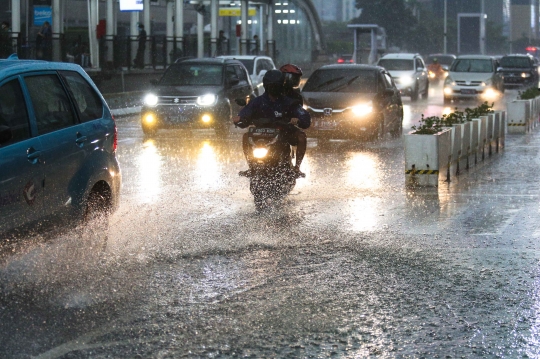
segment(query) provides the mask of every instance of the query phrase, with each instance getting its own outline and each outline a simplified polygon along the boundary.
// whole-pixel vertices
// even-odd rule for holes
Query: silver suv
[[[501,72],[497,72],[497,62],[494,57],[482,55],[464,55],[457,58],[453,63],[444,84],[444,103],[449,104],[451,100],[464,99],[469,99],[485,101],[493,101],[498,99],[504,91],[504,79]]]
[[[268,70],[277,69],[271,57],[264,56],[242,55],[243,56],[219,56],[219,58],[235,59],[241,62],[247,69],[256,95],[259,96],[264,93],[264,89],[262,81],[264,75]]]
[[[427,70],[424,62],[422,58],[419,54],[407,53],[386,54],[378,61],[377,65],[385,68],[391,75],[397,87],[402,95],[411,97],[411,101],[416,101],[421,93],[423,99],[428,98],[429,86],[429,82]]]

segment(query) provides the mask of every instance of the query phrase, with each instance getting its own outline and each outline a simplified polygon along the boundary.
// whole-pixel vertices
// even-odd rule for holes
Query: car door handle
[[[83,145],[82,144],[87,141],[87,136],[85,136],[77,135],[77,138],[75,142],[79,145]]]
[[[35,164],[39,162],[39,158],[41,155],[41,151],[38,151],[33,148],[29,148],[27,152],[27,159],[33,164]]]

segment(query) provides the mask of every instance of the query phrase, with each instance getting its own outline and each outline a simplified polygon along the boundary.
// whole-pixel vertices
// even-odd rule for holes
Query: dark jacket
[[[286,96],[282,96],[272,102],[267,92],[249,102],[239,113],[240,120],[239,127],[244,128],[250,125],[253,119],[264,118],[287,119],[298,118],[298,127],[305,129],[310,127],[311,119],[309,114],[301,105],[298,101]]]
[[[299,90],[297,89],[292,88],[290,89],[286,89],[285,94],[285,96],[289,97],[299,102],[301,106],[302,104],[303,106],[303,98]]]

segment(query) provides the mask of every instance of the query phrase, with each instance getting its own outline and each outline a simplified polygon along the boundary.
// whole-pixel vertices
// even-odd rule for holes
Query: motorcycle
[[[288,126],[292,126],[288,121],[272,119],[260,118],[252,121],[252,126],[249,127],[248,138],[249,147],[248,156],[251,170],[250,181],[250,190],[254,198],[255,205],[257,210],[262,210],[271,205],[282,200],[289,194],[296,184],[296,176],[292,162],[293,152],[284,135]]]

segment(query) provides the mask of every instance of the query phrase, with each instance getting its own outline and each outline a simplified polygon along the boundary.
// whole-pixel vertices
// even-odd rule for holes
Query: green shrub
[[[422,113],[420,123],[418,126],[414,125],[411,127],[415,134],[435,134],[441,131],[445,127],[450,127],[454,124],[459,124],[464,123],[480,116],[483,116],[493,112],[493,102],[490,106],[487,101],[474,108],[466,108],[464,112],[460,111],[456,108],[452,113],[443,115],[441,117],[435,116],[425,117]]]
[[[421,116],[420,124],[418,126],[414,125],[412,126],[412,130],[415,131],[414,134],[435,134],[441,131],[443,127],[442,119],[436,116],[432,116],[425,118],[423,113]]]
[[[521,92],[520,90],[518,97],[518,99],[524,100],[533,99],[538,96],[540,96],[540,90],[536,87],[531,87]]]

